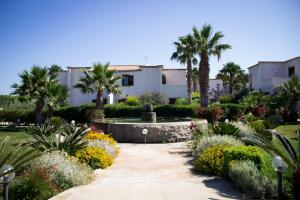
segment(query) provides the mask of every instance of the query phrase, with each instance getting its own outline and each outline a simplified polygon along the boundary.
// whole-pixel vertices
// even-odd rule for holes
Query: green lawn
[[[296,131],[299,129],[300,129],[300,125],[283,125],[279,126],[275,128],[277,132],[278,132],[283,135],[291,139],[297,139]]]
[[[14,147],[27,141],[30,140],[31,136],[26,134],[24,128],[16,128],[0,127],[0,140],[2,140],[7,136],[11,137],[10,138],[8,145],[9,148],[14,148]]]

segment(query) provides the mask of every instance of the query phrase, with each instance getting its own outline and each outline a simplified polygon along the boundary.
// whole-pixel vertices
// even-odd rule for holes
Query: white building
[[[290,77],[294,75],[300,77],[300,57],[296,57],[285,61],[278,62],[270,61],[261,61],[254,65],[248,68],[249,72],[249,87],[252,89],[260,90],[260,91],[269,93],[273,93],[277,86],[283,83],[288,81]]]
[[[122,86],[123,95],[114,95],[113,102],[118,102],[124,100],[128,96],[138,96],[146,92],[151,92],[153,91],[162,93],[166,95],[169,99],[171,103],[175,101],[176,98],[180,98],[187,97],[186,70],[184,69],[164,69],[162,65],[147,66],[143,65],[112,65],[108,68],[116,70],[116,76],[120,76],[123,78],[117,83]],[[88,103],[92,103],[95,99],[96,95],[94,94],[83,94],[78,88],[74,88],[74,86],[79,80],[83,75],[83,70],[91,70],[91,67],[67,67],[67,70],[63,71],[58,74],[58,79],[60,83],[66,86],[69,90],[69,104],[75,106]],[[210,87],[209,91],[217,88],[221,89],[223,88],[222,80],[213,79],[209,82]],[[107,92],[104,95],[104,101],[107,102],[108,96]]]

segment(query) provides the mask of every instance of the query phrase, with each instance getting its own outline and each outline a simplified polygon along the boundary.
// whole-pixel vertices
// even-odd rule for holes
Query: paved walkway
[[[169,144],[120,144],[121,152],[113,165],[109,168],[105,170],[98,170],[96,179],[89,185],[73,188],[62,193],[51,200],[200,200],[233,199],[239,199],[240,195],[238,191],[232,187],[232,185],[222,179],[193,174],[189,161],[189,157],[186,156],[187,149],[185,143],[173,143]]]

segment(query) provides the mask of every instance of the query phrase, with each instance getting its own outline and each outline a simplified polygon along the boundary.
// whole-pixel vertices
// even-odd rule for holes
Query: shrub
[[[232,103],[233,99],[231,95],[223,95],[225,96],[221,96],[219,99],[219,102],[222,104],[228,103]]]
[[[167,96],[159,92],[146,92],[144,93],[138,97],[138,99],[141,103],[141,104],[145,105],[146,104],[158,105],[162,104],[166,104],[168,103],[168,99]]]
[[[18,118],[19,119],[21,123],[35,123],[35,115],[33,111],[31,110],[2,110],[0,113],[0,120],[2,120],[8,122],[17,122]]]
[[[58,193],[58,192],[41,174],[37,172],[33,172],[33,173],[26,174],[25,176],[20,176],[15,179],[11,184],[9,188],[9,198],[12,200],[46,200]]]
[[[77,159],[68,155],[64,152],[58,151],[50,152],[43,153],[43,155],[36,159],[34,161],[31,166],[33,170],[47,170],[50,176],[49,179],[61,188],[66,189],[66,184],[69,187],[83,185],[90,183],[94,178],[94,174],[91,168],[85,164],[82,163]]]
[[[141,106],[130,106],[122,104],[114,104],[110,105],[106,105],[105,108],[105,116],[109,118],[120,117],[140,117],[143,111],[143,107]]]
[[[238,136],[239,132],[239,129],[235,126],[233,124],[222,122],[219,123],[213,126],[213,130],[215,134],[220,135],[225,135]]]
[[[238,134],[238,136],[242,138],[243,137],[251,135],[249,134],[254,134],[255,132],[255,130],[250,127],[245,123],[239,122],[230,122],[230,124],[231,124],[238,128],[239,129]]]
[[[116,143],[116,142],[112,137],[108,135],[103,133],[103,132],[92,131],[88,131],[86,135],[85,134],[84,139],[89,140],[100,140],[105,141],[112,145],[115,145]]]
[[[245,111],[245,107],[242,105],[238,104],[234,104],[230,103],[231,104],[220,104],[220,106],[224,111],[224,118],[231,120],[236,120],[242,117],[242,116]]]
[[[177,98],[175,102],[175,105],[188,105],[188,99],[186,98]]]
[[[267,112],[267,108],[265,106],[261,105],[260,106],[256,106],[258,107],[253,108],[252,112],[254,115],[255,116],[259,118],[259,119],[263,119],[265,116]]]
[[[128,96],[125,102],[125,104],[132,106],[136,106],[139,105],[139,101],[137,97],[133,96]]]
[[[253,198],[254,198],[265,199],[263,198],[270,199],[275,198],[274,194],[278,193],[276,191],[276,184],[274,184],[274,181],[268,181],[266,177],[263,176],[252,161],[246,160],[248,161],[243,161],[231,162],[229,168],[229,175],[230,179],[234,182],[237,187],[242,189],[243,192],[247,193]]]
[[[256,117],[250,112],[244,117],[246,117],[246,121],[249,122],[251,122],[256,120]]]
[[[264,124],[264,120],[257,120],[255,121],[249,122],[251,128],[252,128],[257,132],[259,132],[265,129]]]
[[[198,117],[206,119],[210,123],[215,123],[223,119],[224,117],[224,113],[223,109],[219,106],[217,105],[213,105],[208,108],[204,108],[200,107],[197,109],[197,113]]]
[[[267,172],[269,170],[267,164],[267,159],[265,153],[261,152],[263,151],[257,147],[253,146],[234,146],[226,149],[224,155],[224,159],[225,173],[228,169],[229,165],[231,161],[236,161],[249,160],[255,163],[258,169],[263,172]]]
[[[222,171],[223,165],[224,149],[225,151],[226,146],[224,145],[214,145],[216,146],[209,147],[205,149],[204,150],[195,161],[195,166],[198,171],[209,174],[213,174],[220,175]]]
[[[192,151],[193,151],[192,153],[194,157],[198,157],[206,148],[211,147],[217,145],[236,146],[238,146],[243,145],[242,141],[241,141],[236,138],[232,136],[226,135],[213,135],[211,136],[205,136],[196,140],[194,140],[194,145]]]
[[[196,115],[195,110],[195,106],[189,105],[160,105],[154,107],[154,113],[155,111],[157,115],[161,117],[192,117]]]
[[[112,165],[113,161],[113,158],[105,152],[105,150],[95,147],[87,147],[83,149],[77,152],[76,152],[75,156],[82,162],[86,163],[94,169],[102,168],[102,169],[106,168],[111,165]]]
[[[105,116],[103,111],[102,110],[92,109],[86,109],[85,112],[86,119],[89,121],[92,121],[96,119],[103,119]]]

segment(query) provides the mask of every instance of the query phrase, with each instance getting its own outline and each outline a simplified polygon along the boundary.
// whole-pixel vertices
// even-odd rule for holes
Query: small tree
[[[112,70],[108,69],[109,65],[109,63],[104,64],[98,63],[94,63],[93,66],[93,70],[91,71],[87,70],[83,71],[84,75],[80,80],[79,83],[74,86],[75,88],[79,88],[84,94],[91,93],[95,93],[97,94],[96,99],[96,109],[103,111],[104,110],[103,95],[103,94],[105,90],[109,93],[117,94],[121,94],[121,90],[120,86],[115,83],[120,79],[120,77],[114,76],[115,70]]]

